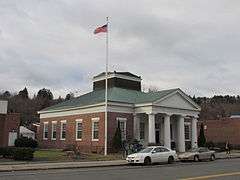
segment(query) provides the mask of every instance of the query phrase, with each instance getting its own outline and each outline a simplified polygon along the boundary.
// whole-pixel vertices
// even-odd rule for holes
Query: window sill
[[[99,139],[92,139],[92,141],[96,141],[95,142],[99,141]]]
[[[82,139],[76,139],[76,141],[82,141]]]

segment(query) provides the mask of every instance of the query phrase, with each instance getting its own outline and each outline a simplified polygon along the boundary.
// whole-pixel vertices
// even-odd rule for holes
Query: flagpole
[[[108,29],[109,25],[109,19],[110,18],[106,17],[107,25],[106,42],[106,63],[105,80],[105,133],[104,138],[105,136],[104,141],[105,139],[104,144],[104,154],[106,157],[107,153],[107,128],[108,130],[107,125],[107,121],[108,117],[107,113],[108,93],[108,62],[109,54],[108,56],[109,51],[109,47],[108,47],[109,45],[108,40],[109,36],[108,38],[109,28]]]

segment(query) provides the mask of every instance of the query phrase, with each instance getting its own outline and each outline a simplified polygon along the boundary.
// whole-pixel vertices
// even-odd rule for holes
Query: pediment
[[[160,99],[154,102],[154,105],[165,107],[175,108],[191,110],[200,110],[200,107],[188,97],[181,91],[176,91],[176,92],[162,99]]]

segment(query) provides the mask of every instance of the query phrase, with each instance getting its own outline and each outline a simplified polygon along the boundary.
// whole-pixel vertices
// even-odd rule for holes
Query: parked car
[[[215,151],[209,150],[209,149],[205,147],[201,147],[199,148],[195,148],[190,150],[190,151],[180,154],[178,157],[180,161],[188,161],[190,160],[194,161],[198,162],[196,161],[207,160],[214,161],[215,159]]]
[[[128,155],[126,159],[128,163],[133,164],[142,164],[149,165],[153,163],[157,163],[164,162],[173,163],[177,157],[176,153],[177,152],[166,147],[160,146],[150,146],[140,151],[140,152]]]

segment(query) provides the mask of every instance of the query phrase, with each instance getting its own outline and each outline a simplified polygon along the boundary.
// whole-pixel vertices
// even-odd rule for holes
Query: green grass
[[[66,153],[61,150],[51,149],[52,150],[47,149],[49,150],[39,150],[35,151],[34,156],[34,160],[39,161],[66,161],[71,159],[68,157],[67,157]]]
[[[34,161],[54,161],[58,162],[69,161],[104,161],[117,160],[122,159],[122,155],[120,154],[110,154],[106,156],[100,154],[88,153],[90,154],[85,153],[81,153],[78,159],[74,156],[72,157],[68,155],[68,152],[65,152],[61,150],[53,149],[41,149],[34,152]]]

